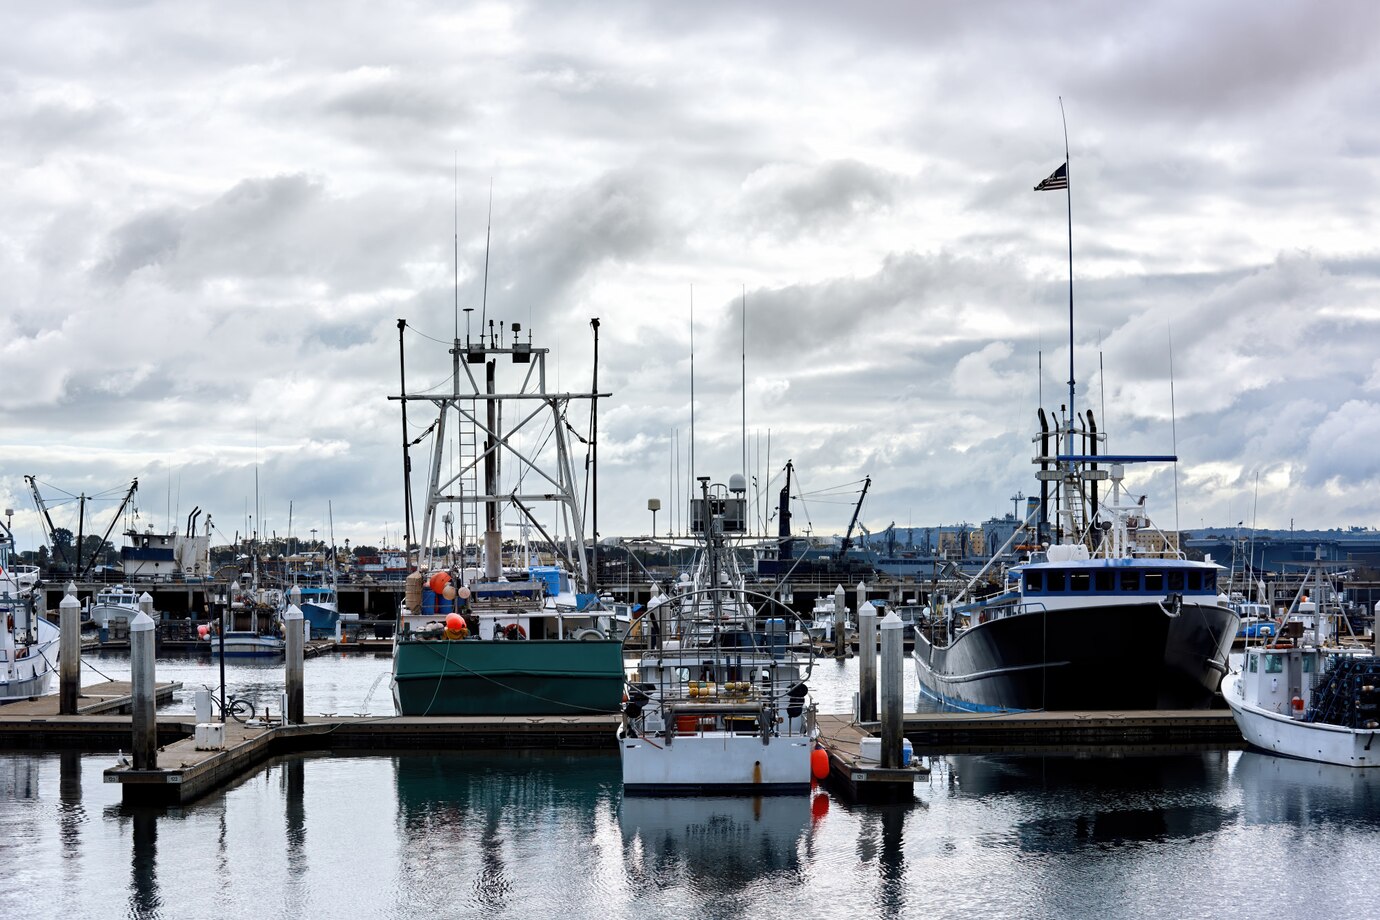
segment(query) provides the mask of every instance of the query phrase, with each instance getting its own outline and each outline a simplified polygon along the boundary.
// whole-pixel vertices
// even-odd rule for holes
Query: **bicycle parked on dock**
[[[213,710],[221,716],[221,721],[224,723],[227,709],[230,717],[241,724],[255,719],[255,708],[250,700],[231,695],[226,698],[224,711],[221,707],[221,701],[215,690],[208,685],[202,685],[209,691]]]

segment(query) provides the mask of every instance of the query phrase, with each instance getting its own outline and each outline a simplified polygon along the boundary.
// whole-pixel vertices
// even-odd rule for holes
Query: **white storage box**
[[[196,750],[223,750],[225,746],[224,729],[224,724],[216,721],[211,723],[198,723],[195,728],[194,740]]]
[[[881,756],[881,739],[876,737],[867,737],[860,740],[860,753],[862,761],[880,762]],[[912,745],[909,739],[903,739],[902,752],[902,766],[909,766],[913,755]]]

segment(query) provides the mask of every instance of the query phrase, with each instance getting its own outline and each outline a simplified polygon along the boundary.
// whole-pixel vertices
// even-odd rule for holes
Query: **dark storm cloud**
[[[818,235],[837,234],[841,225],[869,210],[889,205],[897,195],[898,176],[854,160],[838,160],[804,168],[765,168],[749,177],[746,183],[745,208],[749,223],[753,226],[788,235],[803,231]]]

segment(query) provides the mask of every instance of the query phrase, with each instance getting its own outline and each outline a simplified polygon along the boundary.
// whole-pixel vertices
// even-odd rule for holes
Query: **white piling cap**
[[[855,590],[861,592],[866,590],[866,586],[863,581],[859,581],[859,582],[856,586]]]
[[[868,601],[861,605],[859,612],[859,616],[876,617],[877,613],[876,605],[872,601]]]
[[[840,594],[845,593],[845,590],[841,584],[838,584],[833,592],[836,594]]]
[[[290,589],[288,593],[290,597],[295,598],[300,598],[302,593],[299,585],[293,585]]]
[[[77,587],[74,581],[70,581],[65,585],[64,594],[75,595],[77,591]]]
[[[898,629],[902,628],[904,624],[895,611],[891,611],[881,620],[880,628],[884,630],[891,629]]]
[[[130,622],[129,628],[131,632],[142,632],[154,630],[155,626],[154,620],[145,612],[141,611]]]
[[[152,602],[153,600],[152,596],[146,591],[140,595],[139,599],[139,603]]]
[[[284,620],[300,620],[303,618],[303,614],[301,610],[297,605],[293,604],[288,607],[284,614]]]
[[[65,594],[59,605],[60,608],[68,609],[80,607],[80,604],[76,597],[71,593]]]

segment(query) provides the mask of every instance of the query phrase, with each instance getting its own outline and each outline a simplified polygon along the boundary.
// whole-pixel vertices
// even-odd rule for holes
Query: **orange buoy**
[[[1302,712],[1304,708],[1304,700],[1298,696],[1294,696],[1291,701],[1293,710],[1297,712]]]
[[[444,571],[440,571],[433,574],[428,581],[428,587],[436,594],[442,594],[445,588],[450,581],[450,577],[448,573]]]
[[[811,769],[814,777],[821,780],[827,778],[830,772],[830,764],[827,752],[821,748],[816,748],[811,754]]]
[[[465,627],[464,619],[457,613],[451,612],[446,619],[446,629],[459,630]]]

